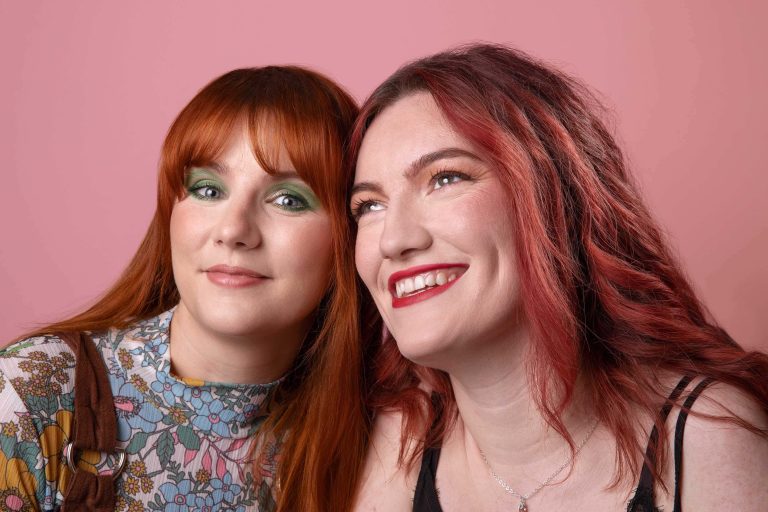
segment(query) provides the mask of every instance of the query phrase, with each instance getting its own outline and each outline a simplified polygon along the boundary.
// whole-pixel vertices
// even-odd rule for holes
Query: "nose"
[[[393,259],[401,259],[430,247],[432,243],[432,237],[424,223],[422,214],[418,209],[394,202],[391,202],[387,209],[384,220],[384,225],[379,243],[380,251],[384,258]]]
[[[257,209],[251,203],[230,201],[222,211],[214,232],[214,242],[218,245],[222,245],[234,249],[250,249],[258,247],[262,242],[262,234],[259,226]]]

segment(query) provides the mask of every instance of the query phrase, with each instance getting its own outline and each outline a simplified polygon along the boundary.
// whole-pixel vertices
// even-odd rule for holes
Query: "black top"
[[[441,450],[439,446],[425,449],[414,495],[413,512],[443,512],[439,500],[435,479]],[[674,471],[675,475],[673,512],[682,512],[680,494],[680,488],[682,465],[682,453],[684,429],[690,408],[705,387],[711,383],[713,379],[703,379],[687,397],[679,414],[676,425],[674,441]],[[659,510],[655,505],[654,484],[652,474],[646,462],[642,469],[636,490],[627,507],[627,512],[658,512]],[[666,421],[674,403],[693,378],[686,376],[680,380],[659,414],[662,423]],[[656,449],[659,435],[655,425],[649,437],[645,458],[649,461],[654,461],[656,456]]]

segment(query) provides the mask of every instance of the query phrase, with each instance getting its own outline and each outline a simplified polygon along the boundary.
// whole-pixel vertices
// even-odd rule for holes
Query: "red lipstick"
[[[388,280],[388,288],[392,297],[392,304],[393,308],[399,308],[408,306],[429,299],[446,291],[462,277],[465,271],[469,266],[465,264],[449,263],[443,264],[433,264],[417,266],[393,273]],[[397,297],[396,286],[397,281],[405,278],[412,277],[429,272],[435,271],[449,268],[462,270],[456,278],[441,285],[433,286],[415,294],[402,297]]]

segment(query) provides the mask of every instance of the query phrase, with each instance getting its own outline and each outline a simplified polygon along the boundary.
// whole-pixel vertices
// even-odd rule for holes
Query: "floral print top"
[[[91,335],[108,368],[118,423],[118,446],[126,451],[127,462],[116,483],[117,511],[212,512],[222,510],[271,512],[275,509],[272,489],[276,451],[274,442],[265,450],[254,450],[254,433],[264,418],[268,400],[276,383],[261,385],[233,385],[176,378],[170,371],[169,330],[172,310],[128,328]],[[62,458],[62,449],[68,443],[73,424],[74,354],[65,342],[53,335],[24,339],[0,351],[0,510],[54,510],[62,501],[71,472]],[[94,472],[109,473],[115,462],[111,455],[85,451],[78,455],[79,467]],[[255,466],[253,460],[257,452],[264,453]]]

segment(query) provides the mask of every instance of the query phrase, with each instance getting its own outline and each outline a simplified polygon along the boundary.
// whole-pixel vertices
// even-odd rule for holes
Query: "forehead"
[[[246,125],[242,124],[231,133],[227,141],[215,161],[228,167],[241,167],[254,165],[269,173],[288,170],[295,170],[285,145],[278,140],[274,128],[268,126],[253,133]],[[257,157],[261,156],[264,162]]]
[[[457,133],[447,121],[431,95],[426,92],[418,92],[400,99],[382,111],[374,120],[366,132],[358,156],[356,171],[356,182],[384,172],[400,172],[422,155],[447,147],[454,147],[471,151],[471,144]]]

